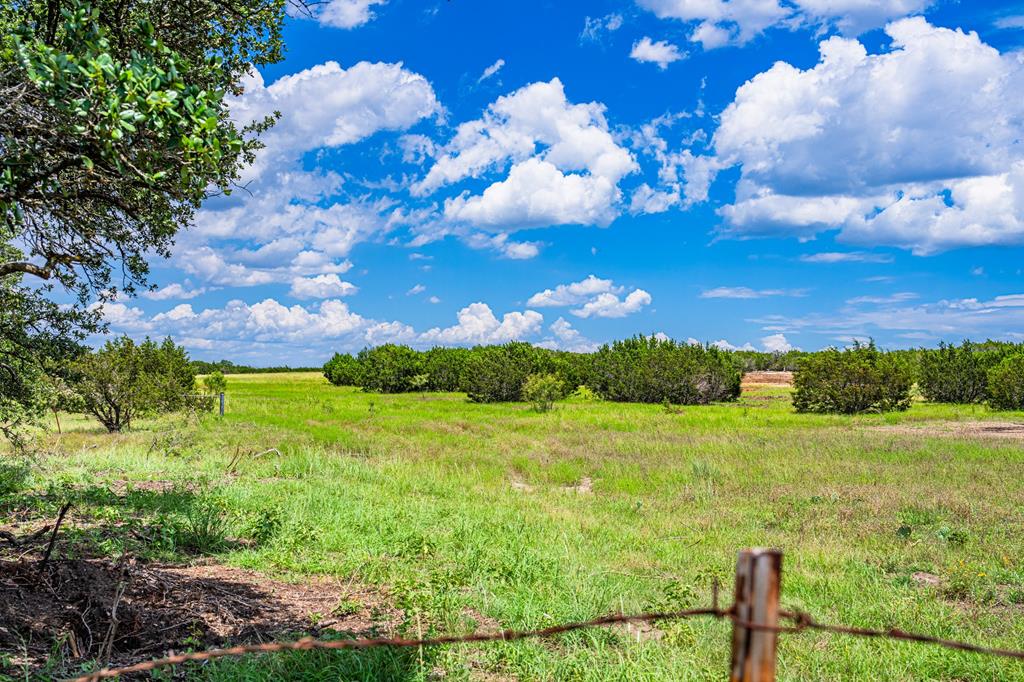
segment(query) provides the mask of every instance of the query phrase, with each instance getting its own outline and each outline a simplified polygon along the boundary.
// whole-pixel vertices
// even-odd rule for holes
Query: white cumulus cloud
[[[776,353],[784,353],[794,349],[783,333],[778,333],[766,336],[761,339],[762,346],[765,352]]]
[[[770,28],[793,29],[808,26],[825,28],[833,26],[847,35],[856,35],[881,26],[892,20],[921,12],[932,4],[933,0],[638,0],[638,4],[661,18],[679,20],[691,27],[690,40],[699,43],[707,50],[730,45],[743,45]]]
[[[653,300],[651,295],[642,289],[634,289],[621,300],[617,295],[610,293],[602,293],[589,301],[579,308],[569,311],[574,315],[584,318],[594,317],[619,318],[639,311]]]
[[[320,24],[336,28],[349,29],[359,27],[373,20],[375,15],[371,7],[385,4],[387,0],[326,0],[326,2],[318,3],[311,3],[313,18],[318,20]]]
[[[1024,62],[1015,54],[1001,54],[974,34],[932,26],[920,17],[889,23],[886,30],[892,40],[892,50],[873,55],[857,40],[834,37],[820,43],[820,63],[806,71],[781,61],[741,86],[721,117],[721,124],[714,136],[715,155],[721,165],[741,167],[736,203],[721,210],[732,233],[790,233],[808,237],[824,229],[840,229],[840,239],[853,243],[894,245],[925,254],[959,246],[1024,243],[1024,101],[1018,95],[1024,88]]]
[[[645,35],[642,39],[633,44],[630,57],[639,62],[655,63],[660,69],[665,70],[669,64],[683,59],[687,56],[685,52],[681,52],[677,46],[665,41],[653,41]]]
[[[590,353],[596,351],[600,345],[586,338],[567,321],[562,316],[548,327],[553,336],[535,345],[551,349],[585,353]]]
[[[377,238],[416,218],[396,208],[392,199],[350,198],[345,189],[345,181],[336,171],[303,165],[303,157],[309,152],[356,143],[382,131],[402,130],[443,111],[428,80],[398,64],[360,62],[346,69],[335,62],[326,62],[267,83],[255,70],[245,81],[245,93],[228,101],[232,117],[242,125],[280,111],[280,120],[260,137],[266,146],[257,153],[255,164],[242,173],[248,192],[208,200],[197,216],[195,229],[182,234],[174,258],[183,269],[211,282],[234,286],[250,286],[274,281],[287,282],[296,276],[332,274],[345,271],[343,257],[358,243]]]
[[[337,274],[325,274],[312,277],[296,277],[291,284],[290,293],[293,297],[303,299],[320,299],[352,295],[358,291],[358,287],[349,282],[341,280]]]
[[[641,289],[633,289],[623,298],[619,298],[626,288],[614,284],[612,280],[599,278],[592,274],[580,281],[559,285],[552,289],[546,289],[534,294],[528,301],[528,305],[536,307],[558,307],[579,306],[569,312],[574,315],[583,318],[594,317],[618,318],[637,312],[650,303],[652,299],[649,293]]]
[[[544,318],[541,314],[531,310],[505,313],[502,319],[498,320],[488,305],[482,302],[469,304],[457,313],[458,323],[452,327],[431,329],[421,335],[420,339],[426,342],[448,344],[479,344],[502,343],[523,338],[535,334],[540,330]]]
[[[194,288],[188,288],[180,283],[173,283],[152,291],[146,291],[141,294],[145,298],[158,301],[163,300],[186,300],[194,298],[203,294],[206,292],[206,288],[202,287]]]
[[[453,139],[437,151],[436,159],[423,178],[410,187],[414,195],[427,196],[444,186],[509,168],[504,178],[494,182],[478,195],[465,192],[444,202],[445,220],[499,232],[561,224],[607,225],[618,215],[621,192],[617,183],[638,168],[632,154],[616,142],[604,117],[604,106],[598,103],[575,104],[567,100],[562,82],[556,78],[548,82],[533,83],[498,99],[487,108],[482,118],[460,124]]]
[[[601,279],[591,274],[581,281],[560,285],[553,289],[546,289],[531,296],[526,304],[536,307],[545,307],[568,306],[582,303],[602,293],[621,293],[622,287],[616,287],[611,279]]]

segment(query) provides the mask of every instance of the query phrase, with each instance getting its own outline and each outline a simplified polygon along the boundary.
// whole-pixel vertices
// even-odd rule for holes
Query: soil
[[[327,578],[296,584],[271,579],[252,571],[215,564],[193,565],[149,564],[133,560],[87,559],[53,559],[40,574],[38,560],[0,560],[0,650],[12,655],[13,668],[2,672],[20,675],[47,665],[66,670],[78,662],[99,660],[110,666],[120,666],[186,649],[222,646],[229,642],[254,641],[291,636],[299,633],[316,635],[326,630],[358,636],[391,635],[402,619],[402,612],[387,606],[382,594]]]
[[[742,387],[745,388],[754,385],[789,386],[793,385],[793,373],[788,371],[754,371],[745,373],[742,379]]]
[[[1024,423],[997,421],[969,421],[965,422],[949,421],[932,421],[919,424],[899,424],[874,427],[875,430],[891,433],[906,435],[951,437],[956,438],[988,438],[1024,441]]]

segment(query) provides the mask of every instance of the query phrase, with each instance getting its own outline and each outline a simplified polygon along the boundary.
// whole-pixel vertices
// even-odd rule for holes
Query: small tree
[[[529,375],[546,371],[547,352],[537,348],[526,342],[511,342],[503,345],[479,346],[473,348],[464,365],[461,381],[462,387],[471,402],[489,403],[494,402],[512,402],[521,400],[523,387]]]
[[[358,354],[358,361],[362,370],[360,374],[360,385],[365,391],[385,393],[399,393],[418,390],[413,378],[423,374],[421,355],[406,345],[386,344],[372,348],[365,349]]]
[[[901,411],[909,408],[911,400],[910,391],[913,383],[912,374],[906,363],[897,356],[879,351],[873,342],[862,344],[856,342],[853,346],[842,351],[832,348],[806,356],[800,361],[794,376],[793,404],[798,412],[840,413],[849,414],[868,412]]]
[[[159,345],[148,339],[139,345],[126,336],[107,342],[100,350],[87,354],[76,363],[75,369],[77,374],[76,389],[82,397],[85,411],[95,417],[109,432],[118,432],[131,427],[132,420],[143,415],[172,412],[196,406],[201,403],[194,394],[195,376],[184,348],[175,345],[169,338]]]
[[[1009,410],[1024,410],[1024,352],[1006,357],[988,372],[988,382],[989,404],[996,409]]]
[[[323,374],[331,384],[338,386],[357,386],[361,384],[362,367],[356,358],[349,354],[335,353],[333,357],[323,366]]]
[[[928,401],[961,404],[981,402],[985,399],[987,391],[988,370],[1000,359],[994,351],[982,351],[975,343],[965,341],[959,346],[941,343],[938,349],[923,350],[920,355],[920,365],[918,383],[922,394]]]
[[[423,371],[429,375],[427,390],[445,392],[454,392],[460,390],[460,380],[463,368],[472,351],[465,348],[434,347],[422,354],[423,362]]]
[[[641,335],[612,343],[599,349],[593,359],[593,386],[604,398],[612,401],[658,403],[668,400],[671,404],[689,405],[736,399],[740,393],[741,374],[738,365],[729,354],[714,347],[686,344]]]
[[[565,396],[565,385],[555,374],[532,374],[527,377],[522,389],[522,399],[532,403],[537,412],[546,412],[551,410],[555,401]]]
[[[221,371],[214,371],[204,377],[202,381],[205,391],[210,394],[215,395],[225,392],[227,387],[227,380]]]

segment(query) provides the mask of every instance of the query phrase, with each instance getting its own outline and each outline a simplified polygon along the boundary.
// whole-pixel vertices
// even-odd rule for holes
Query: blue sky
[[[263,364],[319,364],[332,352],[392,341],[418,346],[526,341],[577,351],[639,332],[766,350],[815,349],[870,336],[889,348],[971,338],[1024,339],[1024,97],[1024,3],[936,0],[648,0],[582,3],[379,0],[328,0],[313,17],[291,17],[285,30],[286,59],[252,76],[243,96],[229,104],[240,123],[278,111],[281,115],[255,165],[243,174],[244,189],[206,203],[193,228],[181,234],[172,259],[154,264],[156,291],[106,307],[112,330],[138,336],[171,334],[197,357]]]

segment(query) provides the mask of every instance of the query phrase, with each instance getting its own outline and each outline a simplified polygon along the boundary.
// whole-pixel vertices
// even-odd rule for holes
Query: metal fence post
[[[777,630],[744,627],[751,624],[774,629],[778,624],[779,601],[781,582],[782,553],[776,550],[762,549],[750,549],[739,552],[737,563],[734,601],[735,605],[730,682],[775,682]]]
[[[223,417],[225,412],[225,393],[220,391],[219,396],[219,416]]]

